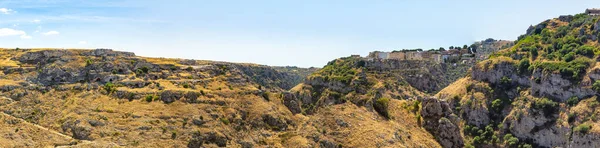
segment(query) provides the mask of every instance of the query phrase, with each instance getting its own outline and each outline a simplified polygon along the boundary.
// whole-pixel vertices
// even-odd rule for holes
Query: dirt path
[[[62,146],[57,146],[57,148],[64,148],[76,146],[82,146],[87,145],[95,143],[94,142],[86,140],[79,140],[72,137],[73,136],[66,135],[57,131],[50,129],[47,128],[37,124],[29,122],[20,118],[7,114],[2,111],[0,111],[0,115],[17,120],[18,120],[22,123],[28,126],[30,126],[49,132],[49,133],[57,135],[66,139],[72,140],[76,140],[78,141],[76,145]],[[17,102],[10,98],[4,97],[0,97],[0,98],[10,100],[12,103],[5,105],[7,106]]]

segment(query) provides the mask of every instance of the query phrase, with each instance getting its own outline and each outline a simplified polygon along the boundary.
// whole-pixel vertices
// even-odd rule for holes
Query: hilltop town
[[[465,45],[462,47],[458,47],[450,46],[448,50],[442,47],[438,49],[431,49],[424,52],[423,49],[406,49],[391,51],[392,52],[376,51],[370,52],[366,58],[369,60],[390,60],[388,59],[397,60],[420,60],[431,61],[437,63],[454,63],[471,64],[481,60],[487,59],[487,56],[491,53],[505,47],[512,45],[511,41],[488,39],[483,41],[477,42],[469,46]],[[354,57],[358,57],[355,54]]]

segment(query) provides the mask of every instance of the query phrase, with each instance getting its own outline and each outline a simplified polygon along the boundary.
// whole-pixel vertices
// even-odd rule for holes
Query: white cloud
[[[78,44],[87,44],[87,41],[79,41]]]
[[[21,30],[17,30],[8,28],[0,28],[0,37],[13,36],[20,36],[20,38],[25,39],[31,39],[32,37],[26,34],[27,33]]]
[[[4,8],[0,8],[0,13],[7,14],[11,14],[17,12],[11,9]]]
[[[40,23],[42,21],[38,19],[36,19],[31,22],[36,23]]]
[[[53,35],[57,35],[61,33],[57,31],[48,31],[50,32],[41,33],[44,35],[48,36]]]

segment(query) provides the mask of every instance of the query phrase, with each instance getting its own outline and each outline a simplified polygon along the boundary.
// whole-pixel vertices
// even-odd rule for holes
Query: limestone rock
[[[422,126],[431,133],[442,146],[446,148],[459,148],[464,146],[464,142],[463,138],[460,133],[460,128],[458,128],[457,123],[454,123],[447,118],[457,117],[455,116],[451,116],[452,112],[447,103],[439,100],[435,98],[425,98],[422,102],[421,114],[424,122]]]

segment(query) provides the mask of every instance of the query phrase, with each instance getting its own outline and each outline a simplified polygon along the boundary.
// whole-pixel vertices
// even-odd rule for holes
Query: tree
[[[461,48],[466,49],[469,47],[466,45],[467,44],[463,45],[463,47]]]
[[[538,53],[537,48],[533,48],[530,50],[532,58],[535,59],[538,55]]]
[[[450,46],[449,49],[454,49],[454,46]]]
[[[442,46],[441,48],[440,46],[439,51],[445,51],[445,50]]]
[[[478,46],[476,44],[472,44],[470,47],[471,51],[474,53],[478,52],[477,51]]]

